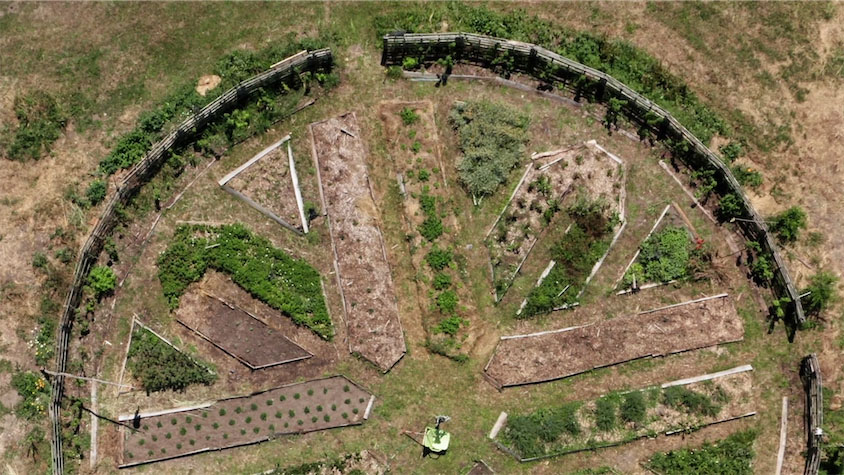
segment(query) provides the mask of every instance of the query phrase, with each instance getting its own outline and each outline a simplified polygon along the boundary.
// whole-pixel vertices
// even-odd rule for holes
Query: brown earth
[[[379,215],[371,193],[366,165],[366,152],[354,112],[322,121],[310,125],[315,163],[318,168],[324,208],[328,214],[339,282],[343,295],[350,353],[358,353],[385,372],[390,370],[402,357],[406,351],[391,273],[379,225]]]
[[[597,368],[609,366],[637,359],[671,354],[741,340],[745,330],[730,297],[722,297],[666,309],[634,314],[566,330],[507,338],[500,341],[485,371],[485,375],[501,387],[549,381],[567,377]]]
[[[291,341],[280,332],[274,329],[256,317],[233,305],[209,294],[189,293],[180,298],[180,306],[176,313],[178,321],[211,343],[253,369],[277,365],[312,357],[313,355]]]

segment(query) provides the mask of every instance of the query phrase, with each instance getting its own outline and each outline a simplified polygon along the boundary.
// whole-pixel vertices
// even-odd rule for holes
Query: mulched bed
[[[568,330],[545,332],[519,337],[502,337],[484,373],[497,386],[502,387],[544,382],[571,376],[593,369],[617,364],[641,358],[660,356],[743,340],[743,324],[730,297],[725,296],[665,309],[624,316]]]
[[[166,414],[142,416],[137,430],[121,428],[123,442],[121,468],[188,455],[262,442],[281,435],[303,433],[364,423],[372,395],[342,375],[328,378],[289,385],[246,396],[239,396],[217,401],[205,407],[176,411]],[[120,418],[131,426],[133,422],[130,414]]]
[[[315,163],[318,171],[323,208],[327,211],[340,288],[343,296],[350,352],[359,354],[386,372],[400,360],[406,351],[403,333],[399,318],[395,290],[379,224],[379,214],[372,196],[365,159],[366,152],[354,112],[310,124]]]
[[[177,315],[177,320],[188,328],[252,369],[258,369],[308,358],[313,355],[265,323],[235,305],[211,296],[198,293],[189,293],[183,297]]]

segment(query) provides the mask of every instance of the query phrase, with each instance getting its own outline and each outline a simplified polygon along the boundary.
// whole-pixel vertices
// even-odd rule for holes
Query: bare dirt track
[[[386,372],[400,360],[406,351],[393,282],[379,225],[379,215],[371,193],[365,159],[366,151],[354,112],[311,124],[310,129],[313,142],[313,153],[319,176],[323,207],[328,215],[339,283],[343,297],[350,352],[359,354]]]
[[[515,337],[503,337],[484,373],[501,387],[543,382],[567,377],[597,368],[613,365],[641,358],[666,355],[741,340],[745,330],[730,297],[722,297],[676,307],[630,315],[575,328]]]

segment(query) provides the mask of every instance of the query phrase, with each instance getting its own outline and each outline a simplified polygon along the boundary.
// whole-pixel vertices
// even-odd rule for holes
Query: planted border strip
[[[707,426],[723,423],[756,415],[753,409],[753,388],[750,364],[729,370],[630,391],[615,391],[592,400],[571,402],[560,406],[539,408],[528,414],[500,414],[496,427],[505,417],[507,422],[502,431],[489,434],[497,446],[521,462],[528,462],[583,451],[620,445],[659,433],[669,435],[697,430]]]
[[[80,252],[72,282],[65,300],[60,327],[57,337],[56,368],[58,374],[53,380],[49,410],[51,422],[51,466],[53,473],[64,474],[64,461],[62,451],[61,416],[61,402],[64,389],[64,378],[61,374],[66,370],[68,348],[75,310],[79,304],[87,275],[102,251],[104,244],[116,225],[118,212],[160,168],[168,157],[166,152],[179,142],[186,142],[193,138],[213,120],[235,107],[240,101],[267,85],[286,80],[303,71],[315,71],[330,70],[334,61],[331,49],[325,48],[282,60],[268,70],[240,83],[204,107],[197,113],[183,121],[181,125],[149,149],[142,160],[133,166],[104,206],[98,221]]]
[[[504,387],[545,382],[568,377],[595,369],[619,364],[638,359],[668,355],[743,340],[743,323],[727,293],[715,296],[651,310],[577,327],[501,338],[484,373],[492,379],[497,387]]]
[[[806,318],[797,290],[780,256],[779,248],[770,234],[765,222],[756,211],[729,167],[671,114],[663,108],[610,75],[533,44],[468,33],[424,33],[420,34],[388,34],[383,37],[382,66],[400,65],[405,57],[414,57],[421,63],[432,62],[450,55],[457,62],[472,64],[487,68],[496,67],[497,61],[505,60],[510,70],[531,75],[544,82],[555,83],[583,93],[585,82],[591,88],[595,99],[602,102],[615,98],[628,101],[621,111],[631,120],[656,133],[660,139],[670,139],[689,148],[680,157],[694,169],[707,168],[715,169],[715,177],[720,186],[739,196],[746,220],[736,222],[750,240],[760,240],[764,251],[772,255],[775,266],[774,287],[790,299],[790,308],[797,323],[802,324]]]

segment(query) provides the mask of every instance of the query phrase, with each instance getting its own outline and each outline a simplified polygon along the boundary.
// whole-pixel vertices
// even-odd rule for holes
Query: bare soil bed
[[[229,181],[226,185],[252,199],[297,229],[302,229],[301,221],[293,184],[287,151],[288,143],[285,142]]]
[[[379,224],[379,214],[372,196],[366,164],[366,152],[354,112],[311,124],[309,128],[312,136],[314,161],[318,171],[323,209],[327,211],[339,285],[343,298],[350,352],[357,353],[386,372],[400,360],[407,350],[398,313],[395,290]]]
[[[248,395],[219,400],[210,404],[161,414],[141,415],[137,430],[122,427],[122,459],[119,466],[126,467],[193,454],[262,442],[280,435],[297,434],[332,428],[361,424],[368,416],[367,410],[373,398],[371,394],[343,376],[328,378],[293,384]],[[132,415],[120,417],[131,426],[133,422]]]
[[[744,326],[730,297],[722,296],[703,301],[629,315],[569,329],[502,338],[484,372],[499,387],[544,382],[567,377],[597,368],[609,366],[637,359],[660,356],[743,340]]]
[[[309,358],[313,355],[264,322],[235,305],[210,295],[199,293],[190,293],[182,298],[177,314],[177,321],[253,370]]]
[[[610,206],[609,213],[617,212],[623,216],[624,200],[624,167],[591,142],[585,144],[566,148],[540,155],[533,163],[529,164],[522,180],[504,210],[489,230],[486,241],[489,249],[497,297],[501,298],[538,240],[543,236],[543,231],[551,225],[559,225],[563,216],[564,203],[572,200],[582,193],[593,199],[604,199]]]

